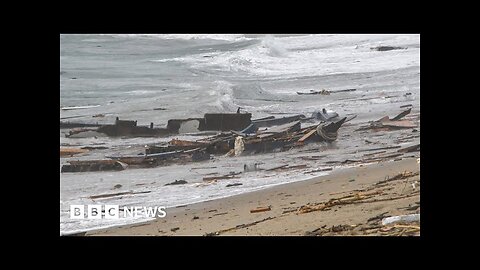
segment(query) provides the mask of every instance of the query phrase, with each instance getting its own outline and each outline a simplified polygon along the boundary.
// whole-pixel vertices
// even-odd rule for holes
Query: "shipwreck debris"
[[[188,182],[184,180],[175,180],[174,182],[168,183],[163,186],[173,185],[176,185],[187,184]]]
[[[323,89],[320,91],[311,90],[308,92],[297,92],[298,95],[330,95],[330,91],[328,91],[324,89]]]
[[[204,115],[205,123],[205,130],[215,130],[224,131],[237,130],[235,131],[243,130],[251,124],[251,113],[208,113]]]
[[[356,91],[356,89],[352,88],[351,89],[333,90],[327,90],[323,89],[320,91],[311,90],[308,92],[297,92],[298,95],[329,95],[332,93],[347,92]]]
[[[234,183],[230,184],[227,184],[226,187],[230,187],[244,185],[241,183]]]
[[[94,199],[105,198],[114,197],[124,195],[131,195],[140,194],[149,193],[152,191],[144,191],[138,192],[129,191],[125,192],[115,193],[105,194],[95,195],[89,196],[90,199]]]
[[[281,125],[307,118],[304,116],[306,115],[293,115],[295,116],[291,116],[279,118],[272,118],[256,120],[252,121],[252,123],[256,125],[255,126],[259,128],[262,127],[268,127]]]
[[[288,165],[283,165],[276,167],[265,170],[268,171],[281,171],[297,169],[301,169],[309,167],[306,165],[308,164],[296,165],[291,166],[287,164]]]
[[[113,160],[88,160],[84,161],[67,161],[71,164],[62,165],[61,172],[78,172],[99,171],[118,171],[126,169],[128,165],[119,161]]]
[[[347,117],[343,118],[337,122],[333,122],[326,125],[319,125],[316,130],[319,137],[325,141],[330,142],[335,141],[337,138],[337,132],[338,130],[345,121]]]
[[[275,119],[270,117],[257,120],[253,122],[249,113],[229,113],[225,114],[205,114],[204,118],[174,119],[169,120],[167,128],[153,128],[153,122],[148,126],[137,126],[137,121],[121,120],[117,117],[114,125],[104,125],[95,130],[90,129],[87,131],[110,136],[158,136],[162,134],[176,134],[180,131],[189,130],[192,121],[196,121],[195,128],[202,130],[213,128],[219,130],[228,130],[211,136],[194,141],[173,139],[167,143],[161,143],[157,145],[146,145],[143,153],[106,155],[109,160],[96,160],[77,162],[62,166],[62,172],[98,171],[107,170],[121,170],[129,166],[146,168],[191,162],[196,162],[208,160],[214,155],[238,156],[242,155],[283,151],[312,142],[331,142],[337,139],[338,130],[346,121],[347,117],[334,121],[312,125],[302,128],[301,121],[306,119],[304,115],[297,115]],[[205,181],[228,178],[232,178],[232,174],[224,176],[205,177]],[[325,115],[325,108],[321,114],[328,119],[337,115]],[[266,127],[259,131],[257,126]],[[296,166],[291,166],[286,169],[294,169]],[[249,167],[243,169],[249,172]],[[76,133],[70,130],[70,134]]]
[[[204,176],[203,181],[206,181],[221,180],[225,179],[240,178],[236,176],[242,173],[240,172],[236,173],[234,172],[229,174],[226,175],[210,177],[205,177]]]
[[[379,46],[370,48],[372,50],[379,51],[383,51],[398,50],[407,49],[406,47],[392,46]]]
[[[411,112],[411,107],[407,110],[402,112],[393,118],[391,119],[387,116],[384,117],[378,120],[371,122],[369,125],[361,127],[360,128],[355,130],[356,131],[367,130],[371,129],[375,131],[384,130],[394,130],[399,129],[414,128],[418,126],[412,121],[410,120],[400,120]]]
[[[250,210],[250,213],[254,213],[263,212],[269,211],[271,210],[271,206],[266,206],[268,207],[258,207],[255,209]]]
[[[60,157],[72,156],[78,154],[89,152],[89,150],[88,149],[74,148],[60,148]]]
[[[103,125],[96,123],[91,123],[73,122],[68,122],[60,121],[60,129],[75,128],[95,127],[99,127]]]

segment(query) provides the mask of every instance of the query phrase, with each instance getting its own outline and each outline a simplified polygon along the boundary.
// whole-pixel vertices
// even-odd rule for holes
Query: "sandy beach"
[[[299,182],[277,186],[263,190],[211,201],[167,209],[167,216],[150,222],[86,232],[87,236],[226,236],[234,235],[243,236],[285,236],[346,235],[357,236],[368,235],[372,236],[391,235],[420,235],[420,226],[418,222],[401,225],[395,224],[382,226],[381,221],[383,217],[420,213],[420,165],[415,157],[401,160],[367,165],[335,171],[330,175]],[[262,208],[271,210],[251,213],[251,210]]]

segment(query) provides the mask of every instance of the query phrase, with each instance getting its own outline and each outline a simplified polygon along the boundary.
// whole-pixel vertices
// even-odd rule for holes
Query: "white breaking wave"
[[[204,71],[241,72],[236,75],[259,77],[257,76],[289,78],[301,76],[317,76],[333,74],[374,72],[385,70],[392,70],[420,65],[419,49],[420,35],[311,35],[309,36],[294,36],[280,37],[266,36],[258,44],[236,51],[221,52],[212,54],[208,58],[201,55],[193,55],[181,58],[154,60],[159,62],[172,61],[179,61],[189,64],[192,68]],[[393,46],[406,47],[406,49],[387,51],[377,51],[370,48],[381,46]]]
[[[231,42],[235,41],[248,40],[243,34],[103,34],[109,36],[125,38],[136,38],[140,37],[149,38],[172,39],[181,39],[185,40],[200,39],[209,39],[227,41],[231,41]]]
[[[213,104],[216,109],[221,112],[235,112],[238,108],[238,107],[235,103],[233,97],[232,84],[228,82],[224,81],[215,81],[215,83],[214,90],[209,92],[210,95],[216,96],[216,98],[214,104]]]
[[[283,45],[271,35],[267,35],[264,39],[263,38],[262,45],[269,50],[267,54],[274,57],[283,57],[287,55],[287,51]]]

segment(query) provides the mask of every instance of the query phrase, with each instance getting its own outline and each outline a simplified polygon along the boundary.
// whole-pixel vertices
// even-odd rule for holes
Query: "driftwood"
[[[315,133],[316,133],[316,129],[313,129],[308,132],[302,137],[297,141],[300,143],[302,143],[310,137]]]
[[[174,185],[187,184],[188,182],[184,180],[175,180],[174,182],[168,183],[163,186]]]
[[[250,210],[250,213],[255,213],[269,211],[271,210],[271,207],[269,206],[267,207],[259,207],[255,209]]]
[[[331,168],[326,168],[313,170],[305,172],[303,173],[305,174],[324,171],[330,171],[334,169],[330,167]]]
[[[205,177],[204,176],[203,181],[208,181],[219,180],[226,179],[239,178],[234,176],[238,175],[242,173],[240,172],[236,173],[233,173],[225,175],[212,177]]]
[[[328,90],[322,89],[324,90],[318,91],[310,90],[310,92],[297,92],[298,95],[331,95],[329,94],[334,93],[347,92],[356,91],[356,89],[351,89],[333,90]]]
[[[354,203],[354,202],[366,199],[378,194],[379,194],[383,193],[380,191],[374,191],[376,192],[366,193],[358,193],[337,198],[333,198],[326,202],[314,205],[304,205],[300,207],[299,208],[297,212],[299,213],[296,214],[302,214],[311,212],[316,211],[321,211],[328,210],[332,207],[338,205],[342,205]]]
[[[231,184],[227,184],[226,187],[239,186],[244,184],[241,183],[235,183]]]
[[[280,171],[284,170],[299,169],[305,168],[308,166],[305,164],[301,164],[303,165],[293,165],[295,166],[284,165],[280,166],[265,170],[266,171]]]
[[[93,195],[88,198],[93,199],[105,198],[118,196],[123,195],[131,195],[138,194],[149,193],[152,191],[145,191],[139,192],[127,191],[129,192],[125,192],[115,193],[107,194]]]
[[[61,167],[61,172],[77,172],[98,171],[107,171],[112,170],[116,171],[123,170],[129,165],[115,160],[86,160],[84,161],[67,161],[71,164],[66,164]]]
[[[257,224],[263,222],[276,218],[277,217],[268,217],[266,218],[261,220],[246,224],[241,224],[231,228],[225,229],[218,231],[210,233],[205,234],[204,236],[216,236],[226,232],[238,229],[246,228]]]
[[[88,149],[72,148],[60,148],[60,157],[71,156],[76,155],[74,154],[79,154],[84,153],[89,151]]]
[[[393,121],[397,121],[399,120],[410,113],[411,112],[411,108],[409,108],[409,109],[402,112],[390,120]]]
[[[400,180],[412,177],[420,174],[418,173],[420,172],[414,172],[416,173],[410,172],[405,171],[405,172],[398,174],[390,178],[391,177],[387,177],[385,180],[377,182],[375,185],[380,185],[391,181]]]
[[[368,149],[359,150],[356,152],[367,152],[372,151],[383,150],[394,149],[402,147],[400,146],[389,146],[387,147],[374,148]]]
[[[385,116],[378,120],[372,122],[368,125],[367,126],[363,126],[355,130],[356,131],[367,130],[372,129],[377,131],[382,130],[388,131],[394,129],[413,128],[418,126],[416,124],[409,120],[400,120],[411,112],[411,108],[409,108],[409,109],[402,112],[393,118],[391,119],[387,116]]]

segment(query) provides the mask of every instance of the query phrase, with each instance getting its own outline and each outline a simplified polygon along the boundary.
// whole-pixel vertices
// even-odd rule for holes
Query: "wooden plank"
[[[138,194],[149,193],[152,191],[148,191],[136,192],[129,191],[127,192],[113,193],[107,194],[93,195],[88,198],[92,199],[105,198],[109,197],[113,197],[117,196],[130,194],[131,195]]]
[[[67,156],[71,156],[77,154],[88,152],[90,150],[85,149],[75,148],[60,148],[60,156],[62,157]]]
[[[402,120],[392,121],[388,120],[390,121],[383,121],[382,123],[383,127],[387,127],[402,128],[414,128],[418,126],[411,121],[409,120]]]
[[[411,112],[411,108],[409,108],[409,109],[402,112],[396,116],[392,119],[390,120],[394,121],[398,121],[399,120],[410,113]]]
[[[313,129],[307,133],[302,137],[297,141],[299,142],[303,142],[311,136],[316,132],[316,129]]]
[[[221,180],[224,179],[239,178],[234,176],[241,174],[241,172],[237,172],[239,173],[235,173],[226,175],[211,177],[204,177],[203,180],[204,181]]]
[[[250,210],[250,213],[255,213],[269,211],[271,210],[271,207],[269,206],[267,207],[259,207],[255,209]]]

